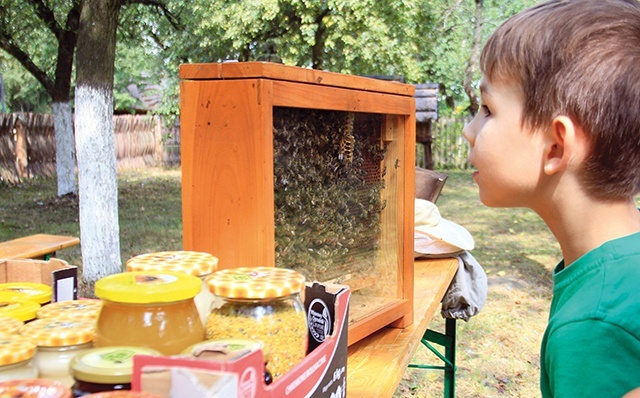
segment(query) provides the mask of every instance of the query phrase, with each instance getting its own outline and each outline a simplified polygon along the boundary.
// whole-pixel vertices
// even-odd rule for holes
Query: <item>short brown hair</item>
[[[504,22],[488,40],[481,55],[480,66],[487,79],[519,84],[522,88],[524,96],[523,125],[533,129],[547,129],[554,117],[564,113],[583,128],[590,144],[590,153],[583,167],[583,183],[589,193],[603,199],[633,198],[640,190],[640,2],[633,0],[552,0],[525,10]]]

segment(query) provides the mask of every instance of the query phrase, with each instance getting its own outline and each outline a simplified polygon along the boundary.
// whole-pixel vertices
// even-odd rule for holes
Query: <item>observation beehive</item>
[[[412,85],[269,63],[186,64],[181,66],[181,121],[183,220],[183,249],[211,253],[219,259],[218,268],[273,266],[295,269],[311,281],[331,282],[349,285],[352,291],[349,313],[349,345],[387,325],[403,327],[412,324],[413,272],[413,215],[415,148],[415,106]]]

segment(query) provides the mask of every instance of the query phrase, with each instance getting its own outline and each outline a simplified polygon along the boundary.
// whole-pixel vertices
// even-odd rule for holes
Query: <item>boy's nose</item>
[[[472,121],[466,124],[463,129],[462,132],[463,137],[468,141],[471,146],[475,145],[474,144],[475,138],[475,134],[473,131],[473,119]]]

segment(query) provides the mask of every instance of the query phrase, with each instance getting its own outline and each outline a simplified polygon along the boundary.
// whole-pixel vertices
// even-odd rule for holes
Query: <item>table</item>
[[[414,267],[414,323],[409,327],[402,329],[390,327],[386,327],[348,347],[347,378],[347,394],[349,398],[361,397],[365,398],[392,397],[398,386],[400,381],[423,337],[433,316],[440,307],[440,303],[450,284],[458,268],[458,258],[448,258],[446,259],[416,259]]]
[[[80,239],[72,236],[64,236],[45,234],[36,234],[27,236],[0,243],[0,259],[33,259],[40,258],[47,260],[59,250],[76,245],[80,243]]]

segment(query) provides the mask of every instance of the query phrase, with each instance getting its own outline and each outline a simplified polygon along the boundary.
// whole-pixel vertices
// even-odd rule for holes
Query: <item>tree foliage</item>
[[[133,112],[144,105],[129,92],[132,84],[143,90],[150,87],[162,90],[163,102],[160,112],[178,114],[178,67],[181,63],[204,62],[218,62],[230,60],[249,61],[259,59],[268,44],[274,44],[278,55],[285,64],[359,75],[382,75],[401,76],[411,83],[435,82],[439,84],[442,98],[441,111],[465,110],[469,105],[464,86],[464,77],[472,49],[476,9],[474,0],[215,0],[194,0],[187,2],[179,0],[123,1],[119,24],[115,76],[115,109]],[[42,24],[26,14],[29,3],[37,1],[0,0],[3,8],[0,14],[25,15],[25,21],[32,21],[36,28],[20,33],[19,41],[41,45],[48,42],[47,49],[38,54],[37,61],[50,68],[56,44],[46,34]],[[482,42],[504,19],[527,6],[534,4],[537,0],[520,0],[511,2],[484,0]],[[4,91],[12,97],[6,101],[24,108],[36,91],[14,92],[14,85]],[[10,64],[0,59],[0,71],[5,78],[5,84],[11,84]],[[56,13],[62,15],[72,2],[56,0],[51,2],[62,6]],[[477,84],[479,76],[472,80]]]

